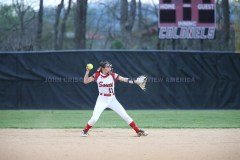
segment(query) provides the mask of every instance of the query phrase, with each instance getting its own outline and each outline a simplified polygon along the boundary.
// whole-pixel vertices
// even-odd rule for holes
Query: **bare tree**
[[[106,49],[109,42],[110,40],[111,42],[114,38],[112,32],[112,30],[113,26],[111,25],[109,26],[108,26],[106,39],[104,44],[103,48]]]
[[[141,48],[142,48],[142,32],[143,26],[142,25],[143,21],[142,8],[142,4],[141,0],[139,0],[138,3],[138,31],[139,29],[138,34],[139,32],[138,41],[138,47]]]
[[[29,6],[26,7],[25,2],[24,4],[24,0],[18,1],[20,0],[13,0],[13,5],[18,16],[20,25],[20,39],[22,39],[24,34],[24,28],[25,30],[24,25],[24,17],[26,13],[29,9]]]
[[[59,3],[56,9],[55,21],[54,26],[54,48],[55,50],[59,48],[58,43],[58,38],[59,28],[59,24],[61,12],[64,6],[64,0],[61,0],[60,5]]]
[[[108,30],[110,34],[107,35],[107,42],[109,41],[108,37],[113,33],[115,34],[114,39],[123,43],[125,49],[126,48],[148,48],[147,46],[149,41],[153,36],[154,35],[149,36],[145,36],[145,40],[144,39],[143,35],[146,31],[150,34],[152,34],[152,24],[156,22],[157,24],[158,10],[157,4],[145,4],[140,0],[113,0],[109,2],[106,2],[103,4],[112,16],[118,23],[119,21],[120,28],[120,32],[115,32],[115,30],[119,31],[118,26],[113,26],[115,27],[108,28]],[[152,18],[156,16],[156,18]],[[144,42],[146,40],[148,42]],[[155,19],[157,20],[152,20]],[[136,21],[136,26],[135,24]]]
[[[69,0],[68,2],[68,6],[64,14],[63,18],[61,18],[61,15],[64,10],[65,10],[64,5],[64,0],[61,0],[60,4],[57,6],[56,11],[54,27],[54,49],[57,50],[62,49],[63,47],[64,37],[66,30],[66,24],[69,14],[71,10],[72,0]]]
[[[129,5],[127,0],[122,0],[121,3],[121,12],[120,23],[122,31],[125,32],[127,31],[128,33],[131,32],[135,21],[136,13],[136,0],[131,0],[130,5],[130,11],[128,11],[128,9]]]
[[[131,41],[132,35],[131,35],[135,20],[136,14],[136,0],[131,0],[130,5],[130,10],[128,10],[129,5],[127,0],[121,0],[121,4],[120,17],[120,24],[123,37],[122,36],[124,43],[125,41],[125,46],[127,46],[129,45]]]
[[[222,18],[221,9],[221,5],[220,7],[221,3],[220,0],[217,0],[216,3],[216,15],[217,13],[216,19],[217,17],[216,22],[218,24],[220,24],[222,19],[224,18]]]
[[[66,29],[66,22],[68,18],[71,8],[72,0],[69,0],[68,2],[68,6],[63,18],[61,25],[61,27],[59,35],[59,46],[58,44],[59,49],[62,49],[63,47],[63,42]]]
[[[222,0],[223,17],[223,39],[225,47],[228,47],[230,35],[230,14],[229,1],[227,0]]]
[[[35,19],[35,14],[33,14],[33,16],[27,19],[25,19],[26,14],[31,11],[32,11],[32,8],[28,5],[26,4],[24,0],[13,0],[12,2],[16,13],[19,19],[19,40],[18,37],[15,37],[15,39],[18,39],[17,45],[17,47],[13,47],[17,50],[23,50],[30,47],[31,51],[33,46],[33,41],[28,39],[30,37],[26,37],[26,39],[25,40],[24,38],[26,26],[27,22],[28,23]],[[29,41],[25,43],[32,43],[30,44],[25,44],[24,45],[25,41]],[[35,13],[34,11],[33,13]]]
[[[139,0],[138,3],[138,29],[141,30],[142,28],[143,17],[142,12],[142,4],[141,0]]]
[[[128,20],[128,26],[126,26],[127,31],[131,32],[133,28],[136,16],[136,0],[131,0],[130,5],[130,14]]]
[[[36,42],[36,48],[39,50],[41,50],[42,46],[42,36],[43,20],[43,13],[44,15],[43,10],[43,0],[40,0],[39,6],[38,17],[37,31]]]
[[[113,0],[109,1],[105,1],[104,3],[100,1],[99,0],[99,5],[103,6],[104,8],[105,13],[102,13],[102,17],[107,17],[107,22],[104,27],[105,32],[103,33],[105,37],[105,41],[103,44],[102,48],[107,49],[105,48],[109,48],[112,44],[113,41],[116,40],[122,36],[121,32],[119,29],[119,24],[118,26],[120,19],[120,6],[119,8],[121,1],[119,0]]]
[[[85,49],[86,47],[86,31],[87,15],[87,8],[88,0],[77,0],[77,4],[75,16],[75,48],[78,49]]]
[[[125,32],[127,23],[128,21],[128,1],[126,0],[121,0],[121,8],[120,13],[121,11],[120,15],[121,15],[120,19],[121,31],[124,32]]]
[[[103,14],[102,12],[99,18],[98,18],[95,27],[94,25],[95,30],[90,38],[89,49],[92,49],[94,38],[95,40],[96,36],[98,33],[100,29],[100,23],[102,19]]]

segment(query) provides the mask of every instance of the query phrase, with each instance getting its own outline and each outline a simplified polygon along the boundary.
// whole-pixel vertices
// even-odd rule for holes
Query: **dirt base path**
[[[92,129],[89,137],[80,137],[81,130],[75,129],[34,129],[30,130],[26,129],[0,129],[0,159],[3,160],[240,160],[240,129],[148,129],[149,136],[145,137],[136,137],[134,133],[131,129]]]

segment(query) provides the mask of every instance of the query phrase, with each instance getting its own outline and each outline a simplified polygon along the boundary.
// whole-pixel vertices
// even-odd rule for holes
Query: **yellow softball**
[[[87,69],[91,70],[92,68],[93,70],[93,64],[87,64]]]

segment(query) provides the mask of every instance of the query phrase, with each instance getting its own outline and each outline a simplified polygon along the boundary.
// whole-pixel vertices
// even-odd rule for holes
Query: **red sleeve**
[[[114,73],[111,73],[112,76],[115,81],[117,81],[119,76],[118,74],[113,72]]]
[[[95,72],[92,76],[94,79],[94,81],[97,81],[98,76],[99,78],[100,72],[99,71]]]

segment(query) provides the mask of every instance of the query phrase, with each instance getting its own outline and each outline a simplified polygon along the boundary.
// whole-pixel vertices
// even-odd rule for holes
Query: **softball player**
[[[116,73],[112,72],[112,65],[110,62],[106,61],[102,61],[98,70],[91,76],[88,75],[90,71],[87,66],[86,71],[86,73],[84,77],[84,84],[87,84],[94,81],[97,82],[98,86],[99,95],[97,99],[91,119],[88,122],[85,128],[83,129],[82,134],[83,137],[87,137],[89,135],[88,132],[91,127],[96,123],[100,116],[103,111],[107,108],[109,108],[116,112],[122,119],[126,121],[127,124],[134,129],[138,136],[147,136],[148,134],[147,132],[139,128],[135,123],[132,118],[128,115],[123,107],[118,101],[115,96],[115,90],[114,92],[115,82],[118,80],[123,82],[130,83],[142,84],[145,80],[141,78],[134,80],[120,76]]]

